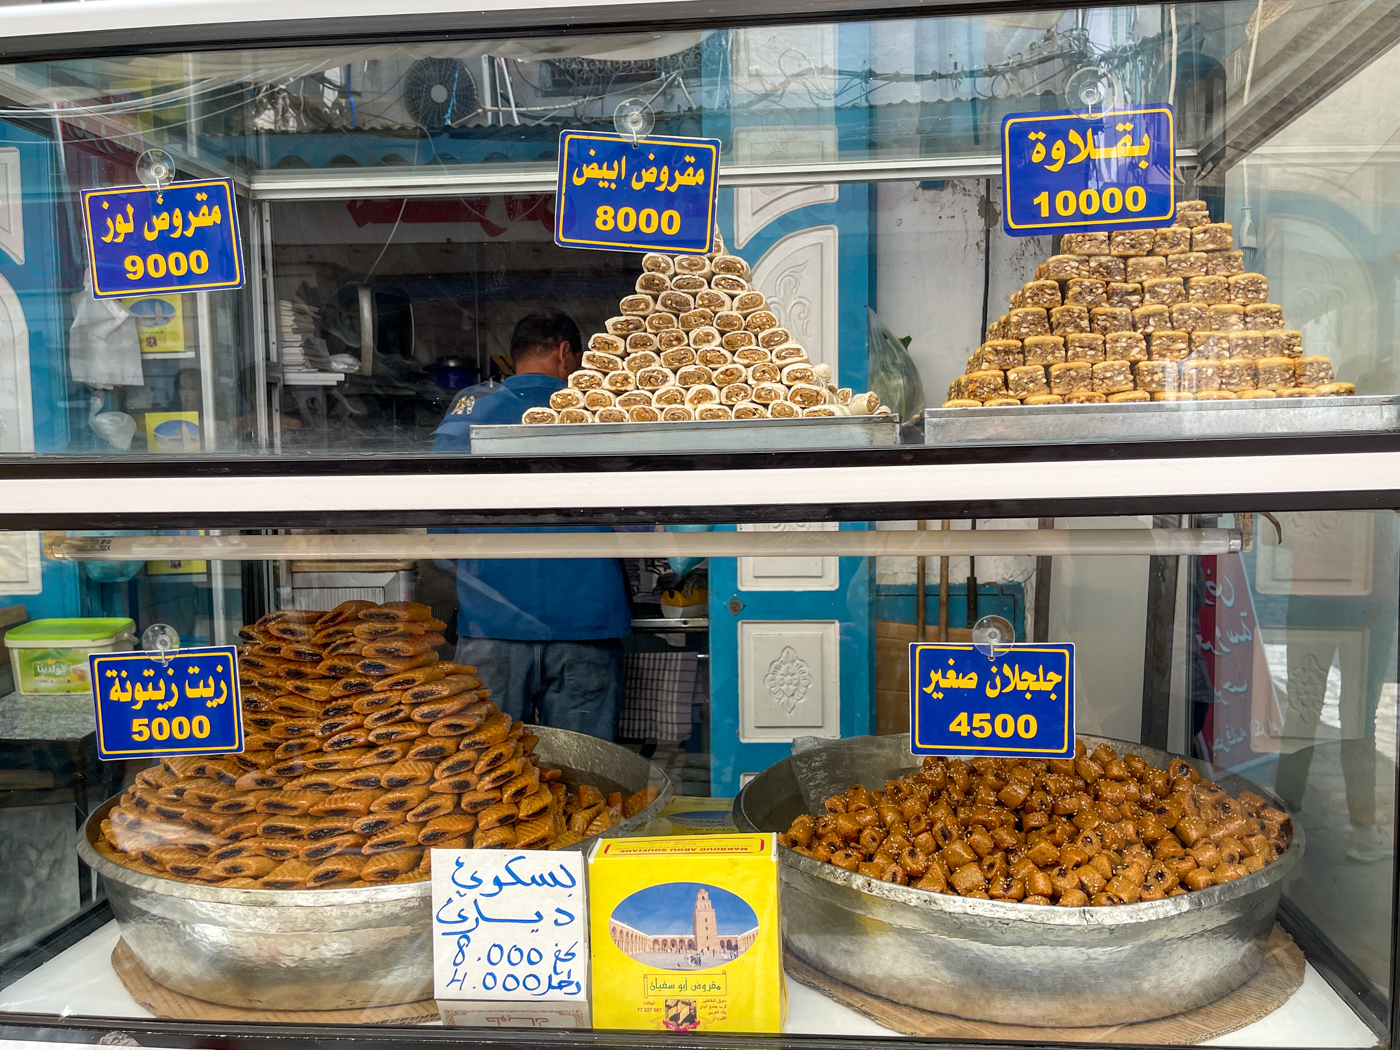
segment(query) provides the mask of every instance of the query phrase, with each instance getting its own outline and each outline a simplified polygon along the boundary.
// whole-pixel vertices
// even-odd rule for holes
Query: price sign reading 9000
[[[720,141],[713,139],[687,139],[657,136],[634,138],[616,134],[565,131],[561,134],[555,238],[559,246],[685,253],[704,253],[712,248]]]
[[[228,180],[203,180],[172,184],[157,190],[139,186],[86,191],[82,196],[95,298],[126,297],[150,293],[240,288],[245,276],[232,182]]]
[[[1002,134],[1004,203],[1003,226],[1008,235],[1024,236],[1092,230],[1147,228],[1171,223],[1174,212],[1174,115],[1170,106],[1162,105],[1088,115],[1073,112],[1012,114],[1003,119]]]

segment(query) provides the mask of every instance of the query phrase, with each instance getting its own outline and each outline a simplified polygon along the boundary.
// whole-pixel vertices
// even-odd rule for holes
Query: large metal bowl
[[[1291,847],[1276,861],[1257,873],[1227,884],[1163,900],[1097,908],[1040,907],[925,892],[860,876],[781,847],[782,921],[786,948],[818,969],[866,992],[920,1008],[977,1020],[1051,1026],[1089,1026],[1135,1022],[1190,1010],[1215,1000],[1247,981],[1260,967],[1285,878],[1296,865],[1304,849],[1302,826],[1293,820]],[[918,766],[906,734],[830,741],[801,751],[762,772],[741,791],[733,806],[734,823],[743,831],[785,831],[797,814],[822,812],[822,801],[855,783],[882,784]],[[1191,763],[1234,795],[1250,789],[1284,808],[1270,791],[1202,762]],[[1101,742],[1164,767],[1171,756],[1164,752],[1120,741],[1081,736],[1090,750]]]
[[[433,970],[430,936],[430,885],[426,882],[369,887],[294,891],[226,889],[140,874],[101,856],[92,847],[104,816],[117,799],[110,799],[90,817],[78,845],[80,857],[104,878],[111,905],[126,943],[149,975],[164,986],[203,1000],[246,1008],[284,1010],[361,1008],[421,1000],[432,996]],[[623,747],[581,734],[545,727],[530,727],[540,738],[537,750],[544,764],[560,768],[568,785],[592,784],[605,793],[659,787],[659,795],[647,808],[603,833],[603,838],[631,834],[659,814],[673,795],[669,778],[659,767]],[[570,848],[578,851],[592,844],[591,838]]]

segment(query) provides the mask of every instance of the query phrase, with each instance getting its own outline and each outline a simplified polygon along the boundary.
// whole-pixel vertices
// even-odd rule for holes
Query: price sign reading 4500
[[[995,645],[912,643],[910,647],[911,695],[911,751],[915,754],[975,754],[1051,758],[1074,755],[1074,645],[1023,644]]]
[[[1093,230],[1138,229],[1170,224],[1174,213],[1174,115],[1170,106],[1162,105],[1087,115],[1075,112],[1012,114],[1003,119],[1002,134],[1004,203],[1003,224],[1008,235],[1023,236]]]

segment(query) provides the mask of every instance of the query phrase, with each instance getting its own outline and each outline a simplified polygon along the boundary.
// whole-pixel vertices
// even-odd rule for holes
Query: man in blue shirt
[[[524,560],[474,559],[456,562],[459,605],[457,662],[474,665],[499,707],[514,718],[580,732],[611,741],[623,690],[620,639],[630,633],[631,615],[620,561],[599,559]],[[435,433],[434,452],[469,452],[472,424],[518,424],[525,409],[548,405],[550,397],[581,364],[582,346],[578,326],[564,313],[544,311],[528,315],[517,324],[510,343],[515,373],[502,383],[486,383],[462,391]],[[473,531],[562,531],[525,529],[482,529]],[[604,527],[586,527],[569,531],[610,531]]]

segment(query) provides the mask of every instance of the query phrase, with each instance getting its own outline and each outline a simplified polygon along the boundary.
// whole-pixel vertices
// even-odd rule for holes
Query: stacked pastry
[[[1301,332],[1285,329],[1282,308],[1268,301],[1268,281],[1262,274],[1244,272],[1243,252],[1234,249],[1231,224],[1211,222],[1203,200],[1179,203],[1173,225],[1163,229],[1065,234],[1061,251],[1037,269],[1035,279],[1010,296],[1009,312],[987,326],[986,341],[968,358],[966,371],[951,383],[944,407],[1000,406],[1311,397],[1355,394],[1353,384],[1336,382],[1328,357],[1304,354]]]
[[[635,293],[620,300],[619,315],[606,321],[607,332],[591,336],[579,370],[569,376],[567,388],[551,396],[549,407],[526,410],[521,421],[528,424],[611,422],[661,422],[887,414],[874,393],[857,393],[833,384],[829,366],[810,362],[806,349],[792,337],[765,296],[752,286],[747,262],[720,249],[714,256],[645,254]]]
[[[607,798],[587,784],[570,792],[559,769],[542,768],[534,749],[539,739],[498,709],[472,667],[437,659],[444,624],[423,604],[351,601],[327,612],[279,611],[242,630],[239,664],[246,748],[241,754],[170,758],[142,771],[103,822],[95,848],[106,857],[144,873],[237,888],[302,889],[422,880],[429,875],[429,848],[561,848],[597,834],[648,806],[657,789]]]

